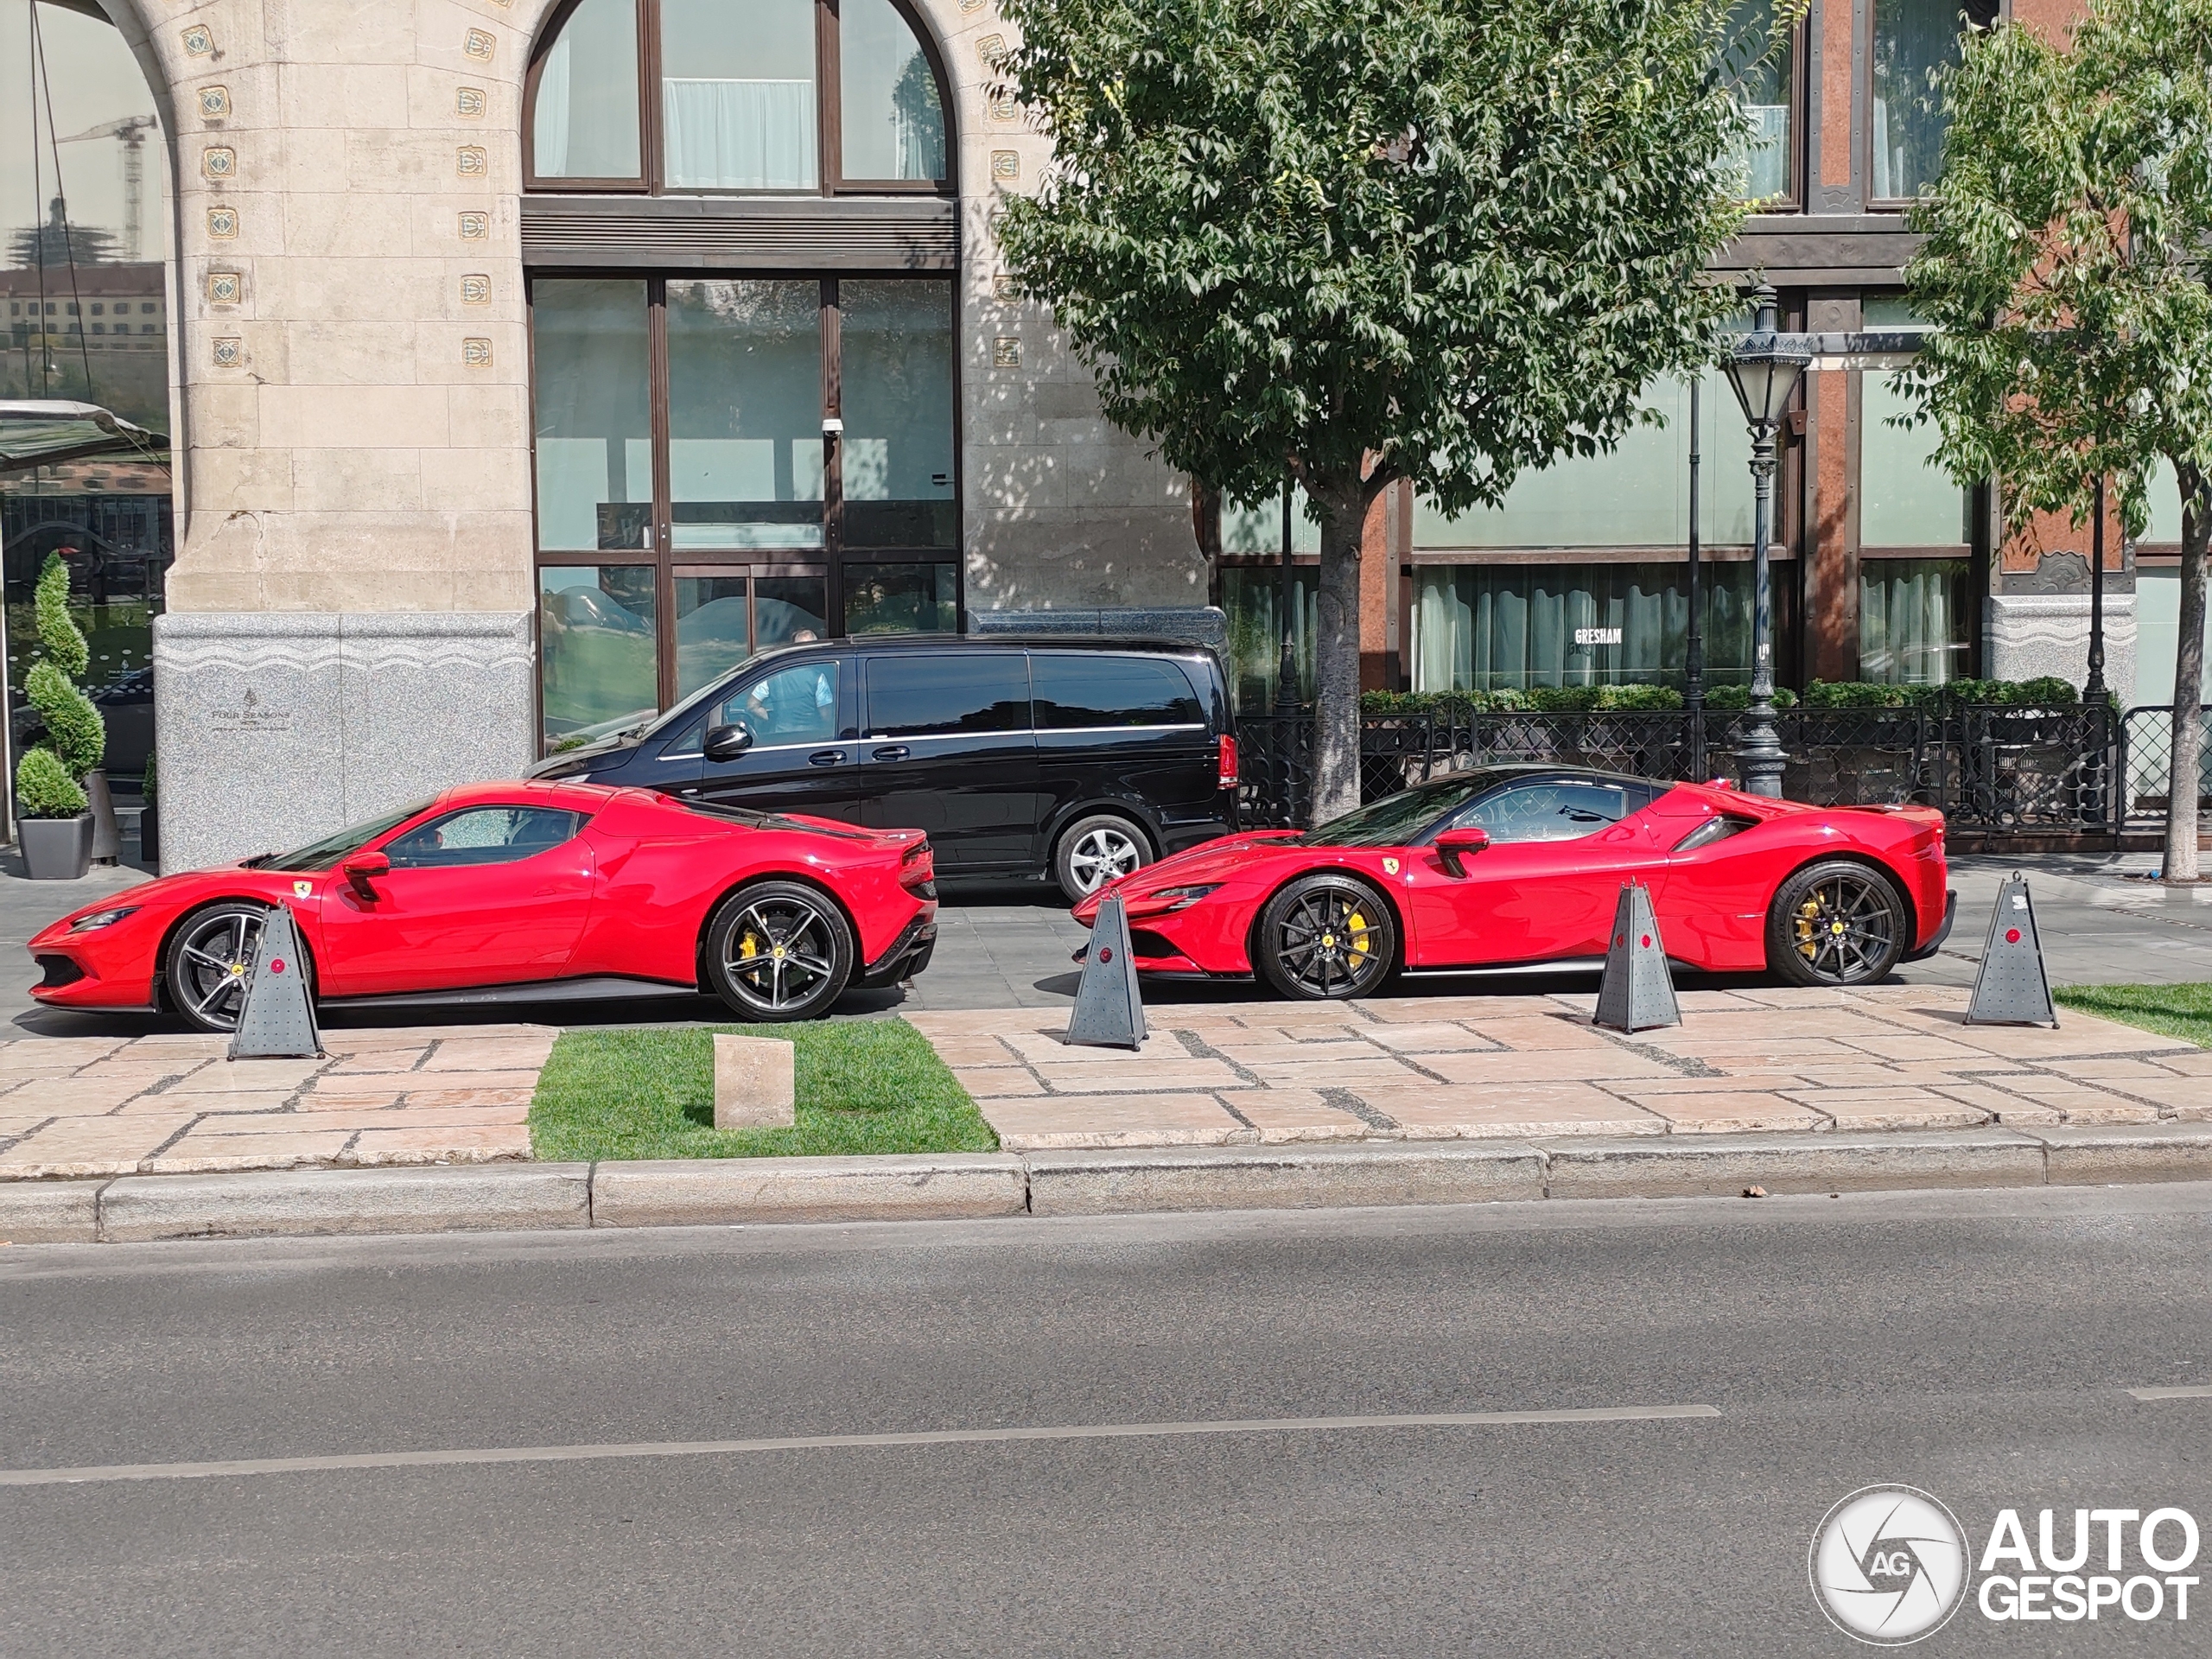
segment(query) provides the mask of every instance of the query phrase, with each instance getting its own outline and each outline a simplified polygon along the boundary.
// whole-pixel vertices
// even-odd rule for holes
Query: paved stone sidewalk
[[[1886,986],[1854,993],[1778,988],[1683,993],[1684,1024],[1628,1039],[1591,1026],[1594,995],[1434,997],[1320,1005],[1274,1001],[1147,1009],[1153,1033],[1141,1053],[1064,1045],[1065,1016],[1037,1009],[909,1014],[971,1094],[1009,1151],[1400,1139],[1963,1128],[1996,1122],[2020,1128],[2212,1119],[2212,1052],[2128,1027],[2063,1010],[2059,1030],[1964,1026],[1967,990],[1937,986]]]
[[[526,1117],[539,1073],[559,1033],[549,1026],[484,1026],[325,1032],[326,1058],[226,1061],[226,1037],[162,1034],[138,1039],[36,1038],[0,1042],[0,1180],[335,1166],[357,1166],[478,1162],[530,1156]]]

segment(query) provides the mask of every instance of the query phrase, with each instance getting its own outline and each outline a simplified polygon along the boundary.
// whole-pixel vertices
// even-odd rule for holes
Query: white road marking
[[[0,1487],[12,1487],[498,1463],[553,1462],[838,1449],[1439,1427],[1494,1427],[1719,1418],[1721,1412],[1708,1404],[1565,1409],[993,1428],[713,1440],[377,1452],[321,1456],[0,1471]]]
[[[2212,1385],[2193,1385],[2190,1386],[2133,1388],[2126,1391],[2139,1402],[2150,1402],[2165,1400],[2212,1398]]]

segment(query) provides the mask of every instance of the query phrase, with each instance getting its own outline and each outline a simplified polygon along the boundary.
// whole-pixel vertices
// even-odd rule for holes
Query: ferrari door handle
[[[809,757],[809,764],[817,766],[828,766],[841,764],[846,757],[841,749],[826,749],[813,753]]]
[[[875,747],[871,753],[874,760],[886,761],[903,760],[909,755],[909,747],[901,744]]]

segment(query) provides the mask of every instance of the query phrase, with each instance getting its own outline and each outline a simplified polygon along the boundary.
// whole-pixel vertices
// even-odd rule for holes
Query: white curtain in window
[[[664,80],[664,119],[665,124],[668,181],[671,188],[701,189],[793,189],[815,188],[818,183],[813,83],[807,79],[733,80],[669,78]]]
[[[569,147],[570,41],[564,35],[546,55],[541,74],[537,95],[533,149],[536,171],[541,178],[556,178],[567,175]]]
[[[1871,559],[1861,562],[1859,677],[1868,683],[1940,685],[1963,675],[1967,655],[1966,586],[1969,567],[1965,561]]]
[[[1414,613],[1414,688],[1418,692],[1645,683],[1680,683],[1687,641],[1686,569],[1681,565],[1600,564],[1582,566],[1442,566],[1421,569]],[[1750,598],[1749,566],[1738,562],[1705,566],[1702,586],[1707,671],[1713,683],[1737,682],[1747,677]]]

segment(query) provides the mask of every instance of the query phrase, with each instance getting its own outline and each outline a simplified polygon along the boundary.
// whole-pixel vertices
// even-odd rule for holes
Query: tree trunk
[[[1309,480],[1308,492],[1322,509],[1320,579],[1317,598],[1316,721],[1311,823],[1318,826],[1360,805],[1360,603],[1362,548],[1366,515],[1365,493],[1357,480],[1334,488]]]
[[[2200,710],[2205,645],[2207,549],[2212,539],[2212,508],[2205,500],[2207,480],[2191,468],[2182,468],[2183,512],[2176,682],[2173,701],[2164,875],[2169,882],[2192,882],[2199,879],[2198,807],[2202,762],[2202,717]]]

